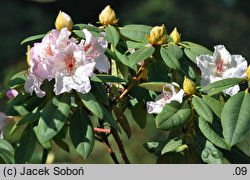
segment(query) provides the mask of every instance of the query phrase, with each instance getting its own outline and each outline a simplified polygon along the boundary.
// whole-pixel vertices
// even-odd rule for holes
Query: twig
[[[110,129],[100,128],[94,128],[94,131],[100,133],[105,133],[110,134],[111,132],[111,130]]]
[[[115,154],[112,149],[110,144],[107,138],[104,138],[102,143],[104,144],[108,151],[111,157],[115,164],[119,164],[119,162]]]
[[[113,128],[112,127],[111,133],[113,136],[115,140],[119,150],[122,157],[122,158],[126,164],[130,164],[130,162],[125,151],[122,141],[120,138],[118,132],[117,134],[117,130],[116,130]]]

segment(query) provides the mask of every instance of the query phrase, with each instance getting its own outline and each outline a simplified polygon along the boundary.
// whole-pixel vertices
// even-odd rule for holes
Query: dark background
[[[175,26],[182,35],[182,40],[192,41],[204,45],[213,51],[213,45],[224,44],[231,54],[240,54],[248,60],[250,59],[250,1],[242,0],[122,0],[59,0],[48,3],[41,3],[30,0],[1,0],[0,11],[0,90],[6,87],[6,79],[19,70],[23,70],[27,68],[25,55],[26,51],[26,45],[20,45],[21,41],[28,36],[45,33],[54,27],[54,21],[60,9],[69,14],[75,23],[90,23],[95,24],[98,20],[98,16],[101,10],[108,4],[115,10],[119,21],[119,25],[124,25],[130,23],[139,24],[158,25],[165,24],[169,34]],[[131,123],[134,129],[134,134],[130,140],[125,139],[124,143],[128,150],[129,155],[133,158],[133,163],[154,163],[156,159],[155,156],[148,153],[141,147],[143,143],[155,138],[158,133],[155,129],[153,122],[148,122],[148,128],[141,130],[133,123]],[[102,145],[97,143],[94,152],[85,163],[108,163],[112,162]],[[76,163],[82,163],[83,161],[77,154],[73,153],[70,155],[61,151],[56,149],[56,162],[61,163],[65,162]],[[0,102],[0,110],[4,110],[4,105]],[[39,153],[33,157],[35,162]]]

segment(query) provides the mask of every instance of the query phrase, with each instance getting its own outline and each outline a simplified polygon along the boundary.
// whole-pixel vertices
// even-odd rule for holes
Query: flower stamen
[[[74,66],[76,61],[74,57],[71,55],[65,55],[65,56],[64,60],[67,67],[67,72],[70,74],[72,74],[74,70]]]

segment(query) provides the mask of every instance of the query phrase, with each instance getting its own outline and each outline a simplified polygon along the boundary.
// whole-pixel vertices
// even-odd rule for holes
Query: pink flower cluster
[[[54,91],[57,96],[62,93],[71,91],[73,89],[78,92],[85,93],[89,92],[91,88],[89,77],[93,76],[93,72],[96,68],[100,72],[108,72],[110,68],[110,64],[104,53],[108,45],[107,41],[102,37],[93,37],[91,33],[86,29],[82,30],[86,38],[79,43],[75,38],[71,37],[70,38],[71,32],[64,28],[59,31],[57,30],[53,30],[42,39],[42,42],[34,44],[30,51],[30,66],[25,84],[25,91],[31,94],[35,92],[38,97],[42,97],[47,94],[40,88],[44,80],[49,80],[55,79]]]

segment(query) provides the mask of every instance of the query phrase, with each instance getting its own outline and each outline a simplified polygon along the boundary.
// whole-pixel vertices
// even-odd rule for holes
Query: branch
[[[117,130],[116,130],[113,128],[112,127],[111,133],[113,136],[115,140],[121,155],[123,159],[126,164],[130,164],[130,162],[125,151],[122,141],[120,138],[118,132],[117,134]]]

